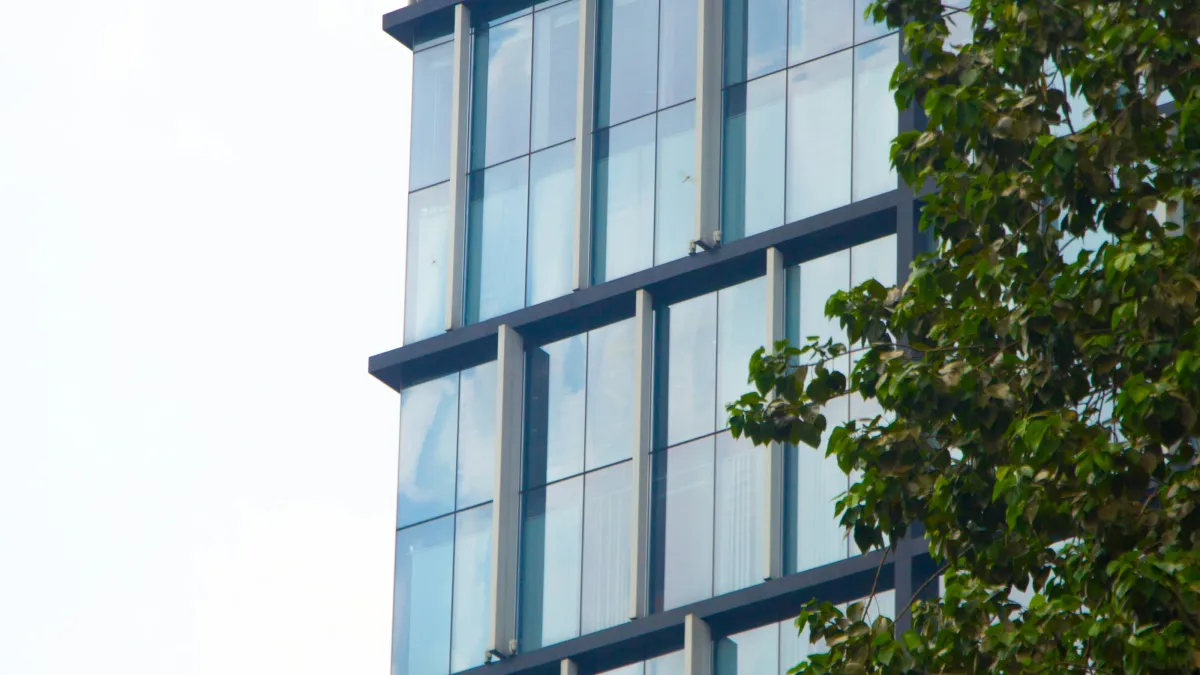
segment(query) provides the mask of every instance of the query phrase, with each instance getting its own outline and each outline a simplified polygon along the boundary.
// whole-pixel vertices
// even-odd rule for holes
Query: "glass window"
[[[450,142],[451,106],[453,82],[453,44],[445,44],[418,52],[413,55],[413,87],[411,121],[410,176],[410,190],[414,191],[448,179],[450,174]]]
[[[661,112],[658,116],[657,189],[654,263],[659,264],[687,256],[690,243],[694,237],[695,225],[695,103],[687,103]],[[690,0],[685,4],[696,5],[695,0]],[[677,0],[663,0],[670,3]]]
[[[574,201],[574,143],[566,143],[535,154],[530,159],[529,228],[526,303],[531,305],[571,293],[573,284],[575,223]]]
[[[716,409],[717,428],[727,427],[728,414],[725,406],[739,398],[753,387],[748,382],[750,356],[764,344],[766,335],[766,277],[760,277],[722,290],[718,293],[717,336]]]
[[[963,45],[970,43],[973,39],[973,27],[970,15],[965,12],[957,12],[946,16],[946,22],[949,32],[945,40],[945,48],[949,51],[958,53]]]
[[[859,44],[883,36],[890,32],[886,22],[874,23],[873,19],[868,18],[864,15],[873,0],[854,0],[855,5],[854,9],[855,21],[855,43]]]
[[[636,387],[636,370],[634,356],[634,321],[630,319],[590,331],[588,338],[586,450],[586,468],[590,470],[632,457],[636,431],[633,427],[635,417],[634,394]]]
[[[718,595],[749,587],[763,580],[764,491],[767,447],[756,446],[746,438],[735,439],[726,431],[716,436],[715,545],[714,578],[714,592]]]
[[[851,46],[853,42],[853,0],[791,0],[789,11],[789,65],[795,65]]]
[[[715,647],[714,672],[718,675],[774,675],[781,672],[779,661],[779,624],[768,625],[726,637],[717,641]]]
[[[710,597],[713,592],[714,438],[709,436],[654,454],[654,502],[652,512],[653,571],[654,605],[656,611],[664,611]]]
[[[870,279],[875,279],[887,288],[897,284],[897,248],[896,235],[892,234],[850,248],[851,259],[850,270],[850,288],[856,287]]]
[[[446,289],[448,284],[451,224],[450,219],[449,186],[447,182],[411,194],[409,198],[406,263],[404,341],[409,344],[444,332],[446,319]]]
[[[857,201],[895,189],[897,185],[897,177],[890,160],[891,143],[898,131],[898,110],[889,87],[890,78],[897,65],[899,53],[899,35],[892,36],[854,48],[854,81],[853,162],[853,199]]]
[[[489,28],[480,26],[475,35],[474,92],[472,98],[472,168],[482,168],[528,153],[529,147],[533,25],[533,17],[527,16]]]
[[[442,675],[448,672],[450,647],[450,617],[453,557],[454,517],[444,517],[396,533],[392,669],[393,675]]]
[[[579,635],[582,558],[583,478],[578,477],[528,492],[524,500],[521,564],[521,638],[523,652],[575,637]]]
[[[725,91],[723,159],[722,235],[724,241],[731,241],[755,234],[784,224],[784,186],[785,144],[781,142],[786,125],[786,77],[783,72],[745,84],[732,87]]]
[[[611,126],[654,111],[656,104],[656,83],[658,43],[658,0],[600,0],[598,11],[596,122],[597,129]]]
[[[684,656],[682,651],[677,651],[642,662],[635,663],[602,673],[601,675],[684,675]]]
[[[528,158],[522,158],[471,175],[466,270],[466,293],[465,316],[467,323],[474,323],[521,308],[524,302],[525,256],[528,185]]]
[[[536,150],[572,139],[575,133],[577,95],[579,15],[578,0],[571,1],[535,14],[532,77],[532,149]]]
[[[532,349],[527,353],[526,461],[525,482],[530,488],[583,472],[584,445],[587,336],[584,334]]]
[[[655,167],[655,117],[642,118],[595,134],[595,152],[596,160],[593,227],[594,231],[593,274],[595,283],[600,283],[648,268],[652,265]]]
[[[458,425],[457,494],[456,509],[462,509],[477,505],[492,499],[494,487],[494,464],[497,445],[496,430],[496,419],[498,383],[498,366],[494,361],[462,371],[460,382],[460,407]]]
[[[658,108],[664,108],[696,98],[696,74],[698,25],[697,20],[698,0],[661,0],[661,6],[658,90]]]
[[[850,277],[850,251],[846,249],[800,264],[787,270],[789,292],[790,298],[788,302],[789,313],[796,317],[796,338],[791,341],[802,346],[810,336],[816,336],[823,342],[828,339],[845,344],[847,339],[838,319],[825,317],[825,307],[828,300],[835,292],[848,289]]]
[[[851,196],[851,167],[850,163],[853,68],[853,55],[849,52],[842,52],[789,70],[787,123],[787,222],[799,220],[849,203]]]
[[[845,558],[849,556],[847,531],[840,525],[835,506],[837,500],[848,488],[848,477],[839,467],[835,458],[825,456],[828,438],[826,433],[817,449],[806,446],[785,445],[784,533],[784,570],[789,574],[803,571]],[[844,396],[827,403],[822,412],[830,429],[848,421],[848,404]]]
[[[628,621],[630,574],[631,476],[630,462],[627,462],[585,475],[584,526],[581,633],[589,633]]]
[[[659,428],[664,435],[656,446],[666,447],[716,431],[716,330],[717,294],[711,293],[663,308],[658,313],[658,339],[666,343],[667,357],[658,359],[660,387],[665,386],[667,404]]]
[[[402,527],[454,511],[456,446],[457,442],[458,375],[454,374],[407,388],[401,394],[401,426],[398,483],[397,527]]]
[[[450,672],[457,672],[483,664],[489,636],[491,595],[490,561],[491,557],[492,506],[488,504],[457,514],[454,548],[454,575]]]
[[[725,84],[737,84],[785,68],[787,61],[788,27],[788,13],[787,0],[726,0],[725,11]]]

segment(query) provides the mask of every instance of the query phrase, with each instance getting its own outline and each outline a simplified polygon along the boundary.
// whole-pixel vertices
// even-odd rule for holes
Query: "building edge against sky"
[[[871,278],[900,283],[923,243],[915,228],[918,204],[887,162],[891,137],[920,123],[915,110],[896,111],[887,83],[901,53],[900,35],[863,20],[864,0],[423,0],[384,16],[384,29],[415,52],[404,346],[370,358],[370,372],[401,394],[393,661],[395,675],[448,675],[461,672],[595,674],[611,671],[691,675],[784,672],[810,649],[788,621],[810,597],[846,603],[869,594],[878,569],[884,611],[937,588],[922,539],[902,541],[894,555],[859,552],[835,523],[832,501],[848,484],[836,465],[807,448],[757,448],[729,436],[723,405],[743,393],[750,352],[781,338],[840,337],[822,310],[828,295]],[[832,421],[879,414],[862,400],[847,396],[824,411]]]

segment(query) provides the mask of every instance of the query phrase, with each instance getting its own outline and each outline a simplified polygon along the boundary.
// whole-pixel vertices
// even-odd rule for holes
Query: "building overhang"
[[[421,34],[437,33],[441,29],[448,33],[453,24],[454,7],[465,0],[415,0],[408,5],[383,15],[382,20],[383,30],[395,39],[411,49]]]

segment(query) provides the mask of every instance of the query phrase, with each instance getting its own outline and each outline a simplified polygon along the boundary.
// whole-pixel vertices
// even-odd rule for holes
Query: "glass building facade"
[[[753,445],[729,432],[727,406],[753,387],[746,379],[751,354],[780,340],[846,339],[838,323],[823,315],[827,297],[871,279],[899,284],[919,246],[913,193],[901,188],[889,161],[890,140],[914,120],[896,108],[887,83],[901,55],[901,35],[863,20],[866,0],[485,0],[434,3],[424,0],[384,17],[385,29],[414,52],[403,347],[372,358],[370,371],[401,394],[392,674],[453,675],[467,671],[497,675],[700,675],[783,672],[818,649],[790,621],[808,598],[845,604],[869,593],[878,575],[877,609],[888,615],[918,587],[928,559],[902,546],[889,556],[858,550],[838,522],[834,504],[852,481],[821,449]],[[823,411],[832,424],[880,414],[859,399],[843,396]],[[835,365],[847,370],[864,348],[858,344]]]

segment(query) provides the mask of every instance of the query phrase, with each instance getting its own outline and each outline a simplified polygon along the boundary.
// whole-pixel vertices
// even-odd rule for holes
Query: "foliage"
[[[822,365],[844,346],[815,341],[754,355],[750,375],[756,389],[730,407],[732,428],[757,442],[784,441],[815,446],[828,430],[828,452],[844,470],[862,472],[838,506],[860,547],[897,542],[916,524],[924,527],[931,554],[946,572],[944,597],[897,610],[912,613],[912,630],[895,638],[890,620],[863,623],[861,605],[844,615],[829,604],[811,607],[798,621],[831,649],[797,668],[798,673],[1179,673],[1200,671],[1200,338],[1200,190],[1200,2],[1189,0],[976,0],[969,5],[974,42],[951,46],[943,6],[934,0],[878,0],[869,11],[903,30],[906,57],[892,78],[898,106],[922,109],[928,124],[896,138],[891,154],[903,180],[923,195],[922,228],[938,242],[933,253],[919,258],[904,286],[890,290],[873,281],[829,299],[827,315],[840,317],[852,342],[871,345],[847,376]],[[887,414],[827,430],[820,406],[849,391],[878,402]],[[1010,600],[1013,590],[1037,592],[1027,607]],[[1161,97],[1175,101],[1164,115],[1157,106]],[[1078,122],[1081,98],[1092,112]],[[1105,240],[1092,251],[1078,242]]]

